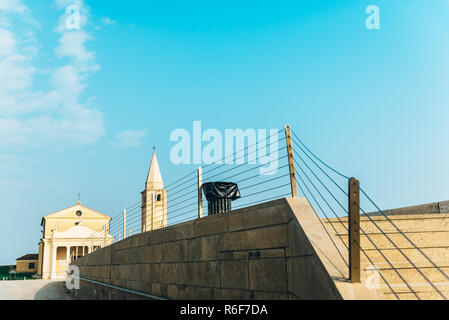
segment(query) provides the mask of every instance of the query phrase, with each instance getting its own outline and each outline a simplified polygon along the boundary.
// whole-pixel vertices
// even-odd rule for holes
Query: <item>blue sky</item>
[[[27,0],[0,0],[0,194],[2,222],[0,264],[11,264],[21,255],[37,251],[42,215],[76,204],[78,191],[87,206],[112,215],[137,201],[143,188],[154,144],[158,147],[159,164],[167,184],[197,166],[174,166],[170,161],[170,132],[179,128],[191,129],[193,120],[201,120],[204,129],[249,128],[261,129],[280,128],[289,122],[304,142],[325,160],[347,175],[356,177],[384,209],[448,199],[449,120],[449,2],[445,0],[419,1],[265,1],[185,1]],[[81,29],[76,32],[65,30],[63,25],[65,10],[71,3],[81,7]],[[365,7],[373,4],[380,8],[380,30],[367,30]]]

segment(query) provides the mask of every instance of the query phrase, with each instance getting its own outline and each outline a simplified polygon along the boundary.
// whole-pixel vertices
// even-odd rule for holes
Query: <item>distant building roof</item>
[[[28,254],[26,255],[21,257],[15,260],[22,260],[20,261],[27,260],[38,260],[38,254]]]

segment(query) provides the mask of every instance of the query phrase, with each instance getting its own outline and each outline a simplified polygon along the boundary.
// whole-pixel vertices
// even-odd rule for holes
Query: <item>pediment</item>
[[[80,218],[76,215],[77,211],[81,211],[82,215],[81,219],[106,219],[110,220],[112,218],[111,217],[78,203],[78,204],[75,205],[71,207],[58,211],[45,216],[44,219],[53,218],[69,218],[78,219]]]
[[[94,233],[97,238],[99,233],[87,226],[81,225],[77,225],[79,226],[74,226],[65,231],[60,232],[58,231],[54,231],[53,235],[53,239],[90,239]],[[111,239],[112,237],[109,233],[107,238]]]
[[[95,233],[97,233],[92,229],[87,226],[79,225],[78,226],[74,226],[70,228],[65,231],[60,232],[58,231],[54,231],[53,238],[75,239],[82,238],[89,238]]]

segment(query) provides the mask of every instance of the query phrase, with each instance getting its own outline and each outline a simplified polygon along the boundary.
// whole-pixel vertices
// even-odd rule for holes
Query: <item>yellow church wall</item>
[[[42,272],[43,252],[44,245],[43,242],[40,242],[38,246],[39,249],[38,254],[37,274],[38,276],[42,276]]]
[[[43,246],[42,265],[42,275],[41,273],[42,279],[46,280],[50,278],[51,266],[51,247],[48,243],[44,242]]]
[[[20,261],[22,260],[17,260],[16,263],[16,272],[19,273],[36,273],[37,271],[38,260],[26,260]],[[30,268],[29,269],[30,264],[34,264],[34,267]]]
[[[64,275],[67,266],[66,257],[66,253],[67,251],[65,247],[61,247],[57,249],[57,253],[56,257],[57,261],[56,268],[56,273],[59,275]]]
[[[48,238],[52,237],[52,231],[56,230],[56,224],[59,232],[63,232],[75,226],[79,220],[75,220],[75,218],[67,218],[47,218],[46,220],[44,234],[45,237]],[[93,219],[83,218],[81,224],[88,227],[96,231],[103,230],[104,224],[109,225],[109,219]]]

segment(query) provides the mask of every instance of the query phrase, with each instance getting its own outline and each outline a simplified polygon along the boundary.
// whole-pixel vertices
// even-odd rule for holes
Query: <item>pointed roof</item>
[[[21,261],[25,260],[26,261],[34,260],[38,260],[38,254],[28,254],[26,255],[16,259],[17,262],[17,260]]]
[[[152,159],[151,163],[146,182],[146,189],[163,189],[163,181],[159,166],[156,155],[156,151],[154,147]]]

